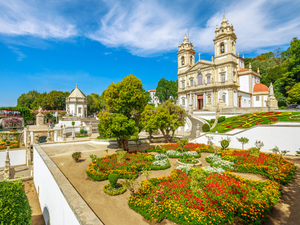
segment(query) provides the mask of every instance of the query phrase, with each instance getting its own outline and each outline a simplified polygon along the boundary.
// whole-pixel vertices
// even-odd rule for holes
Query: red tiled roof
[[[256,83],[253,88],[253,92],[256,92],[269,91],[269,88],[265,85],[260,83]]]
[[[244,68],[243,69],[236,71],[238,72],[242,72],[250,70],[248,69]]]
[[[149,90],[149,92],[156,92],[156,89],[152,89],[154,90]]]

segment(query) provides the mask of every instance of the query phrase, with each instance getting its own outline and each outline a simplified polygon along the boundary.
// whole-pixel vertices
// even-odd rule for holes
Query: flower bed
[[[165,153],[168,157],[173,158],[180,158],[184,156],[193,156],[197,158],[201,157],[201,152],[199,153],[196,151],[187,151],[182,153],[181,151],[175,150],[167,150]]]
[[[277,155],[270,153],[260,153],[258,157],[251,157],[249,151],[245,150],[225,150],[220,153],[223,159],[234,162],[235,166],[234,171],[241,172],[247,172],[259,174],[263,175],[280,183],[285,184],[291,179],[296,169],[296,166],[279,155]],[[277,171],[276,173],[275,168],[278,168]]]
[[[156,159],[155,160],[154,156],[146,153],[141,153],[137,152],[135,155],[135,153],[127,154],[125,163],[117,163],[117,154],[110,155],[100,158],[96,158],[92,157],[92,162],[89,166],[86,172],[88,176],[90,176],[93,180],[97,180],[99,181],[108,179],[108,175],[112,173],[120,174],[119,178],[135,178],[138,176],[138,172],[144,169],[159,170],[166,169],[171,166],[167,158],[162,160]]]
[[[190,176],[180,170],[172,170],[170,177],[161,177],[143,181],[141,188],[137,191],[135,195],[131,195],[128,201],[128,205],[147,219],[152,221],[159,222],[163,219],[167,218],[179,224],[222,224],[226,223],[231,224],[237,217],[245,223],[260,224],[264,219],[270,210],[278,200],[280,195],[280,186],[277,182],[268,181],[264,182],[247,180],[234,175],[230,173],[221,174],[213,173],[207,175],[204,187],[202,192],[193,193],[189,187],[191,180]]]
[[[214,151],[211,147],[210,145],[194,143],[187,143],[184,147],[186,151],[195,151],[199,153],[199,154],[202,152],[208,152],[213,153]],[[179,144],[177,143],[171,143],[169,144],[162,145],[160,146],[155,148],[151,148],[146,150],[148,152],[157,152],[161,151],[164,153],[169,150],[177,150],[177,149],[181,150],[181,148]]]
[[[11,141],[10,144],[10,148],[18,148],[19,146],[19,145],[18,141]],[[7,148],[6,143],[7,142],[0,142],[0,149],[6,149]]]

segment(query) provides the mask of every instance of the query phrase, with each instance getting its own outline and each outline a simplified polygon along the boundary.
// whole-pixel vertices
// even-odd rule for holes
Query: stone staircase
[[[81,121],[87,123],[85,124],[89,125],[91,121],[92,124],[92,133],[98,133],[98,126],[99,120],[96,120],[96,118],[82,118]]]
[[[190,120],[192,124],[192,127],[190,135],[188,138],[191,139],[195,139],[196,137],[197,124],[199,124],[200,130],[200,132],[203,124],[201,121],[200,121],[196,119],[190,115],[188,115],[188,117]]]

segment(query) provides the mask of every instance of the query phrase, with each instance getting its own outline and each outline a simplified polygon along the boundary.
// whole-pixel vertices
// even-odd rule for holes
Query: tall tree
[[[141,80],[136,77],[132,75],[129,75],[120,82],[115,84],[115,83],[110,84],[103,94],[105,102],[105,106],[110,114],[109,115],[103,111],[98,116],[100,120],[98,126],[99,134],[108,137],[116,137],[122,142],[124,150],[128,150],[128,139],[132,136],[137,135],[142,128],[140,121],[141,115],[147,103],[145,94],[145,91],[142,86]],[[101,122],[110,121],[105,129],[111,130],[109,132],[105,131],[102,127]],[[134,121],[134,130],[133,128],[132,121]],[[119,123],[124,123],[124,127],[122,124]]]
[[[20,107],[26,107],[30,108],[30,106],[35,100],[39,95],[39,93],[37,91],[33,90],[25,94],[24,92],[17,100],[17,106]]]
[[[87,106],[88,112],[93,113],[100,112],[103,107],[104,107],[103,102],[103,95],[99,96],[98,94],[92,93],[91,94],[87,96]]]
[[[151,138],[153,133],[158,131],[158,128],[155,122],[156,109],[150,105],[147,105],[144,110],[141,116],[142,125],[144,130],[149,133],[149,137]]]
[[[300,104],[300,83],[296,83],[289,92],[287,99],[289,103]]]
[[[159,99],[161,103],[162,103],[167,100],[169,100],[172,95],[173,98],[177,98],[178,96],[177,91],[178,93],[178,82],[176,81],[168,80],[164,78],[162,78],[158,83],[156,90],[156,95]]]

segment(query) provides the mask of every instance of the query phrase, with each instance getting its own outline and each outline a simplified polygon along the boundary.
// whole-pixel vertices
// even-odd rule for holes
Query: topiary
[[[210,131],[210,126],[207,124],[203,124],[202,129],[203,132],[207,132]]]
[[[126,159],[127,152],[122,150],[121,151],[117,151],[117,163],[125,163]]]
[[[114,174],[110,174],[108,177],[109,182],[112,188],[116,188],[117,187],[117,183],[119,176],[120,175],[116,174],[112,173]]]
[[[260,149],[255,147],[251,147],[253,148],[248,149],[250,153],[250,156],[254,157],[258,157],[260,154]]]
[[[72,155],[72,157],[76,163],[79,162],[80,157],[81,159],[81,154],[83,153],[79,152],[74,152]]]
[[[81,135],[84,134],[84,129],[80,129],[80,133]]]
[[[226,116],[222,116],[218,118],[218,123],[224,122],[226,118],[224,117]]]
[[[221,141],[220,142],[221,146],[223,150],[227,149],[229,145],[229,141],[225,139]]]
[[[204,186],[206,178],[206,172],[202,169],[197,169],[192,172],[191,177],[190,189],[191,189],[193,193],[198,193],[200,191],[201,193]]]
[[[212,125],[215,121],[215,119],[211,119],[210,122]]]

